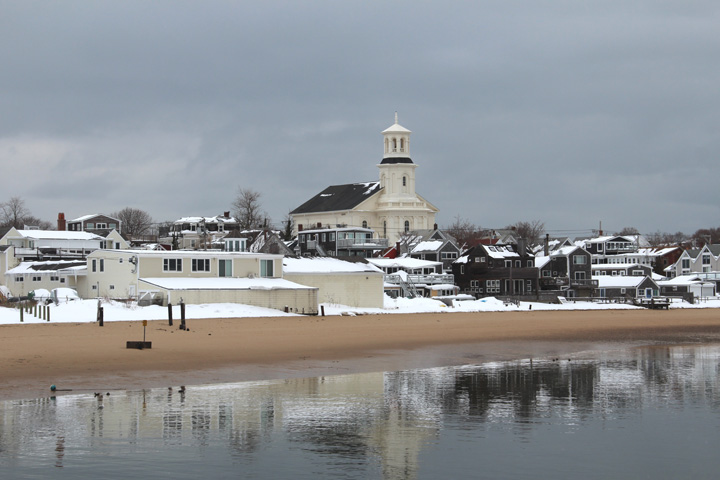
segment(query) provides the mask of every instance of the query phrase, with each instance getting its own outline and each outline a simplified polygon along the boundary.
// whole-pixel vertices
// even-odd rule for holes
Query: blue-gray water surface
[[[421,479],[460,478],[517,479],[534,478],[634,479],[717,478],[720,467],[720,345],[697,345],[677,347],[660,346],[585,354],[563,359],[529,360],[458,367],[256,382],[125,392],[98,392],[0,403],[0,478],[144,478],[161,475],[174,479],[257,478]]]

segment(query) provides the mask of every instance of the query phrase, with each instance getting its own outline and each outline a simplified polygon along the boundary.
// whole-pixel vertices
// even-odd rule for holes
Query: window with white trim
[[[199,259],[193,258],[191,264],[191,268],[193,272],[210,272],[210,259]]]
[[[499,293],[500,291],[500,280],[486,280],[486,292],[489,293]]]
[[[163,261],[163,271],[168,272],[182,272],[182,258],[164,258]]]

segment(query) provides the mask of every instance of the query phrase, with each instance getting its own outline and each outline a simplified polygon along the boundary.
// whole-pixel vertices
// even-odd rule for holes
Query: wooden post
[[[181,316],[181,321],[184,325],[185,321],[185,305],[184,301],[181,300],[180,304]]]
[[[50,316],[51,316],[50,314],[51,310],[48,304],[47,309],[47,321],[50,322]]]
[[[104,309],[103,307],[99,307],[99,313],[98,311],[99,317],[99,326],[104,326]]]
[[[321,316],[323,316],[324,318],[325,314],[324,305],[321,305]]]
[[[172,305],[169,301],[168,306],[168,321],[169,326],[173,326],[172,309]]]
[[[22,306],[21,305],[19,310],[20,312],[20,322],[24,322],[24,310]]]

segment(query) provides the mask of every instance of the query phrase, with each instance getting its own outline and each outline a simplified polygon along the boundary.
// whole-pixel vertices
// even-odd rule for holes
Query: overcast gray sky
[[[191,215],[211,216],[229,210],[240,186],[257,190],[274,222],[329,185],[377,180],[382,151],[381,131],[392,124],[396,110],[402,125],[413,131],[411,154],[417,168],[417,191],[440,209],[438,224],[446,227],[458,216],[484,227],[500,227],[523,220],[541,220],[552,233],[586,233],[601,222],[607,232],[634,225],[643,233],[693,231],[720,225],[720,190],[718,184],[720,137],[720,4],[716,0],[498,1],[439,2],[383,1],[30,1],[0,1],[0,202],[20,195],[34,216],[54,222],[59,211],[71,218],[137,206],[161,222]]]

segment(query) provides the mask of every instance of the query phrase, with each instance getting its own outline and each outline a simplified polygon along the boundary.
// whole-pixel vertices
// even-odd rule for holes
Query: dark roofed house
[[[291,212],[291,216],[306,213],[327,212],[350,210],[356,207],[370,196],[378,192],[380,188],[380,181],[374,182],[358,183],[330,186]]]
[[[410,231],[430,229],[435,223],[435,215],[439,210],[415,192],[415,172],[417,165],[410,159],[409,144],[410,131],[398,124],[396,115],[395,124],[382,132],[384,144],[384,155],[379,167],[379,181],[333,185],[328,187],[290,212],[296,229],[293,233],[297,234],[300,230],[331,228],[363,228],[373,230],[380,238],[389,239],[389,243],[394,244],[401,235]]]

